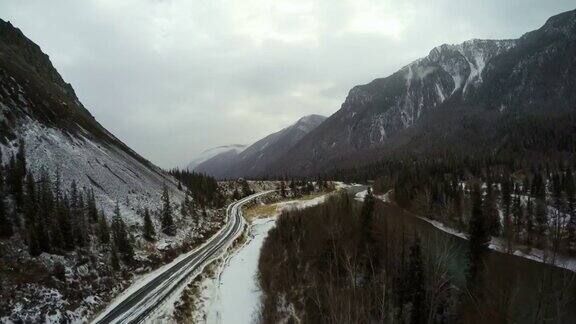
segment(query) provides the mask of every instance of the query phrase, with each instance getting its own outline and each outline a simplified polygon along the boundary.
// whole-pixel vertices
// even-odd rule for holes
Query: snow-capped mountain
[[[194,170],[197,166],[203,162],[212,158],[217,155],[223,154],[224,153],[228,153],[233,155],[242,152],[248,145],[236,144],[226,145],[210,148],[203,151],[200,154],[196,155],[194,159],[185,167],[189,170]]]
[[[340,109],[317,128],[308,134],[295,146],[268,169],[280,174],[301,174],[322,172],[329,168],[345,167],[380,158],[392,152],[416,153],[442,149],[491,150],[506,147],[506,126],[510,119],[539,112],[549,114],[573,108],[576,101],[575,63],[576,59],[576,11],[571,11],[550,18],[543,27],[514,40],[472,40],[456,45],[442,45],[432,49],[428,55],[408,65],[391,75],[351,89]],[[485,141],[493,135],[492,141]]]
[[[76,181],[79,188],[94,188],[98,205],[111,217],[115,203],[118,199],[124,216],[129,224],[140,224],[143,218],[135,215],[135,211],[147,207],[154,211],[160,204],[160,195],[164,184],[168,185],[174,196],[175,201],[180,201],[184,196],[176,187],[176,180],[132,150],[99,124],[77,98],[71,85],[64,81],[51,63],[48,56],[19,30],[9,23],[0,20],[0,110],[2,117],[0,123],[0,146],[4,163],[17,151],[20,139],[25,142],[28,169],[37,176],[42,169],[49,171],[53,178],[57,170],[60,174],[63,187],[67,188],[72,181]]]
[[[323,122],[327,118],[319,115],[310,115],[301,118],[295,123],[254,143],[238,154],[231,153],[230,151],[224,152],[209,159],[197,166],[194,170],[209,174],[219,178],[251,177],[262,174],[267,168],[269,164],[275,161],[303,138],[307,134]]]

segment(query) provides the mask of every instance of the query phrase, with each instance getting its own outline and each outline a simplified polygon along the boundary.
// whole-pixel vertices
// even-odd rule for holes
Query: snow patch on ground
[[[260,250],[268,233],[275,225],[276,220],[280,213],[285,210],[302,209],[318,205],[324,202],[331,193],[311,199],[305,200],[294,200],[276,203],[276,212],[268,217],[254,220],[249,228],[249,240],[227,259],[222,265],[215,269],[216,275],[211,278],[205,278],[201,284],[200,301],[195,320],[204,320],[208,323],[253,323],[259,309],[261,296],[256,279]],[[342,189],[354,186],[336,182],[336,188]]]

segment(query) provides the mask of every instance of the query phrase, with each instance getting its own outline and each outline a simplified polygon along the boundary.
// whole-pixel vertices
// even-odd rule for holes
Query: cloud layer
[[[248,144],[295,121],[301,116],[314,113],[328,115],[337,110],[351,87],[391,73],[415,59],[427,55],[430,49],[443,43],[457,43],[472,38],[515,38],[542,25],[547,17],[574,8],[573,0],[538,1],[534,0],[484,1],[413,0],[405,1],[365,0],[289,0],[281,1],[259,0],[215,0],[207,1],[167,0],[53,0],[3,0],[0,4],[0,18],[11,21],[47,53],[66,81],[72,83],[80,99],[101,123],[139,153],[163,167],[184,166],[200,151],[218,145],[234,143]]]

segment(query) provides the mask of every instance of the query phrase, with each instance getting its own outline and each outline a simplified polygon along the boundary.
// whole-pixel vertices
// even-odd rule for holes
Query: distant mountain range
[[[562,140],[575,135],[574,110],[576,106],[576,9],[552,17],[539,29],[512,40],[472,40],[456,45],[442,45],[431,50],[428,56],[411,63],[390,76],[352,88],[340,109],[269,166],[265,173],[305,175],[324,172],[331,169],[357,166],[395,155],[425,154],[442,152],[473,153],[486,152],[506,154],[541,154],[547,151],[571,152]]]
[[[198,165],[220,154],[225,153],[237,154],[244,150],[248,145],[236,144],[232,144],[230,145],[225,145],[211,148],[203,151],[199,154],[188,164],[186,168],[191,171],[195,169]]]
[[[241,151],[235,150],[226,150],[201,163],[194,168],[195,171],[205,173],[220,178],[256,177],[262,175],[269,165],[274,162],[300,141],[303,137],[323,122],[327,118],[319,115],[310,115],[301,118],[294,124],[264,138],[260,140]]]
[[[475,39],[454,45],[445,44],[432,49],[428,55],[409,64],[392,75],[352,88],[340,109],[316,127],[303,134],[297,142],[293,141],[261,163],[254,163],[257,149],[246,150],[244,155],[253,155],[249,163],[234,162],[229,172],[209,167],[215,160],[208,160],[200,166],[202,170],[224,177],[275,175],[313,175],[337,169],[362,166],[382,159],[397,156],[455,153],[460,154],[484,154],[546,156],[550,154],[573,154],[568,139],[574,138],[576,98],[576,9],[551,17],[540,29],[527,33],[518,39],[504,40],[483,40]],[[265,138],[259,144],[267,143]]]

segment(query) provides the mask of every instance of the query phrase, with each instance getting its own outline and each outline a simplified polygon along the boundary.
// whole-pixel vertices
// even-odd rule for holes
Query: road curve
[[[265,191],[244,198],[229,205],[227,209],[228,220],[223,228],[208,241],[179,261],[175,261],[163,271],[150,280],[144,285],[111,306],[94,319],[93,323],[138,323],[143,321],[157,308],[178,288],[188,281],[190,277],[218,255],[224,247],[228,247],[241,233],[244,222],[242,215],[241,208],[244,204],[257,197],[267,194],[273,191]]]

